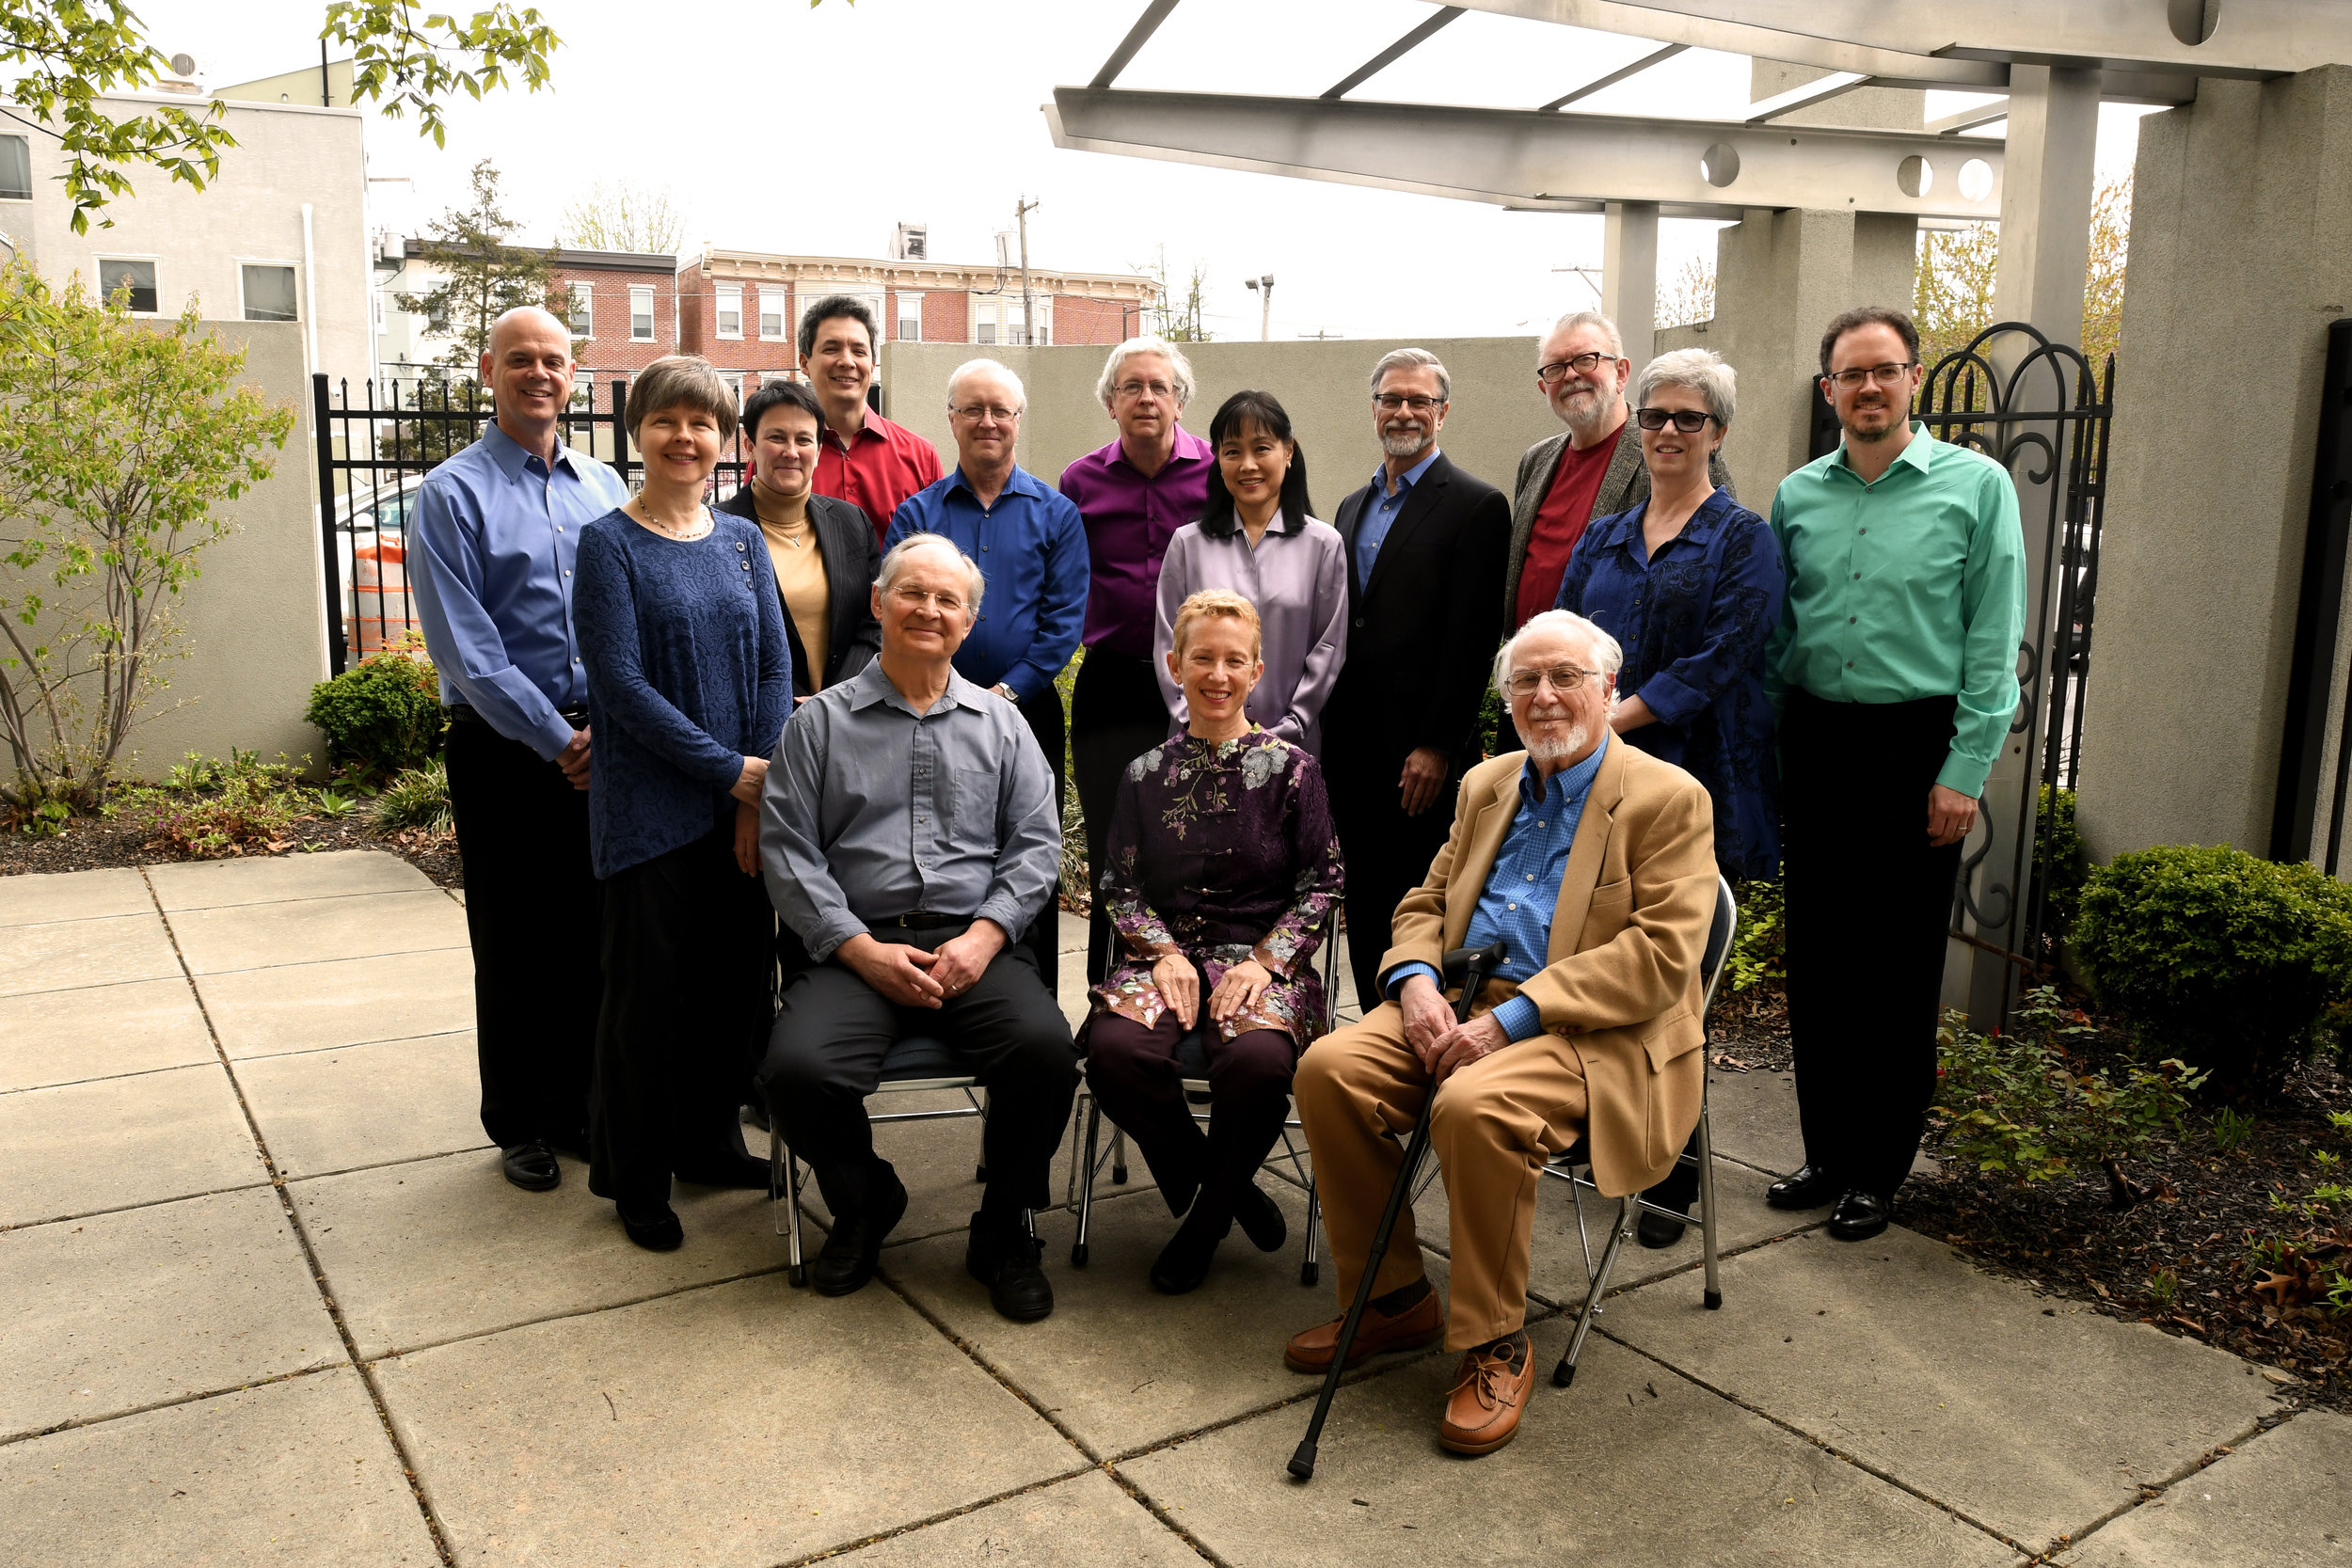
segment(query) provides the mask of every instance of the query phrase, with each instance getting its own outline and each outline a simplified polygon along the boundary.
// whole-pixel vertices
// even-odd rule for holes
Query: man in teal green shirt
[[[1805,1164],[1767,1194],[1773,1207],[1806,1210],[1836,1201],[1828,1229],[1836,1238],[1859,1241],[1882,1232],[1915,1154],[1934,1084],[1937,1007],[1962,845],[2016,711],[2026,572],[2015,486],[2001,466],[1975,451],[1936,440],[1907,416],[1922,376],[1915,326],[1901,311],[1868,307],[1838,316],[1822,337],[1820,389],[1836,407],[1845,435],[1839,449],[1787,477],[1771,513],[1788,583],[1783,620],[1767,655],[1766,686],[1781,714],[1788,992]]]

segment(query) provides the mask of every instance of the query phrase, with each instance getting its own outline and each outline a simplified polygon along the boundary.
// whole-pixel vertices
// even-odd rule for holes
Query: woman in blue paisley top
[[[1285,1220],[1253,1178],[1281,1131],[1295,1061],[1319,1031],[1326,1003],[1311,961],[1344,883],[1341,856],[1316,760],[1248,721],[1245,704],[1262,673],[1259,616],[1247,599],[1226,590],[1192,594],[1178,610],[1168,662],[1187,702],[1187,732],[1133,760],[1120,781],[1098,891],[1120,940],[1121,959],[1095,990],[1088,1030],[1089,1081],[1104,1113],[1137,1143],[1172,1211],[1185,1218],[1150,1273],[1154,1286],[1172,1294],[1194,1289],[1205,1276],[1216,1249],[1236,1220],[1258,1247],[1271,1252],[1285,1240]],[[1184,1035],[1203,1023],[1213,1104],[1206,1135],[1194,1121],[1181,1088],[1176,1052]]]

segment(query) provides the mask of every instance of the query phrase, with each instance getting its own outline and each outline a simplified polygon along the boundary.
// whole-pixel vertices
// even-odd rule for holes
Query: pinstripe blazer
[[[1565,430],[1527,450],[1518,465],[1513,494],[1512,530],[1504,580],[1503,618],[1506,631],[1516,628],[1519,581],[1539,509],[1549,489],[1570,437]],[[1651,485],[1643,455],[1638,427],[1629,410],[1587,521],[1626,512],[1647,499]],[[1710,459],[1709,477],[1716,487],[1737,500],[1730,476],[1719,451]]]

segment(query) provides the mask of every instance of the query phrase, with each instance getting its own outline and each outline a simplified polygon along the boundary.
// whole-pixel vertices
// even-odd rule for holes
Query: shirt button
[[[1849,616],[1850,625],[1857,623],[1858,617],[1852,616]]]
[[[1861,572],[1856,572],[1852,575],[1856,580],[1860,579],[1862,576]]]
[[[1507,911],[1515,911],[1518,907],[1516,903],[1510,903],[1506,905]]]

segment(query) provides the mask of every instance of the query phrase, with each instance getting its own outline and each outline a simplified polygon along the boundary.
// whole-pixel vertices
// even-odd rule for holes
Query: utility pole
[[[1015,215],[1019,231],[1020,261],[1024,312],[1023,319],[1023,341],[1025,347],[1036,342],[1025,229],[1025,214],[1039,205],[1037,199],[1017,199]]]
[[[1245,279],[1245,287],[1262,295],[1262,321],[1261,342],[1269,341],[1271,294],[1276,280],[1272,275],[1264,275],[1258,278]]]

